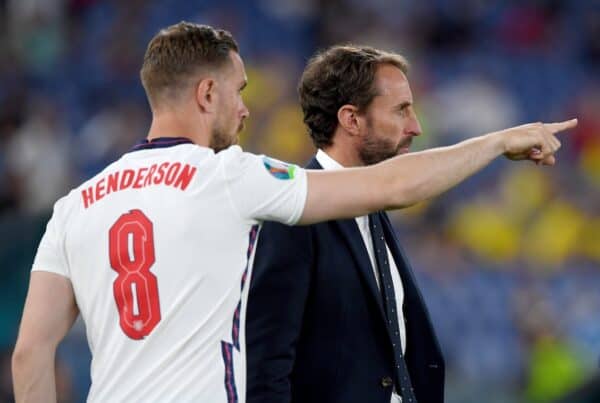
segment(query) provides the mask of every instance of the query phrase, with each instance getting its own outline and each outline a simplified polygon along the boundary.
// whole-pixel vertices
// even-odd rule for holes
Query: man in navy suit
[[[261,230],[255,258],[247,315],[248,403],[347,403],[442,402],[444,393],[444,362],[428,313],[410,267],[384,211],[354,219],[334,221],[303,227],[290,227],[276,223],[266,223]],[[304,71],[299,87],[300,100],[309,132],[318,152],[306,168],[331,170],[371,165],[408,151],[413,137],[422,134],[413,106],[413,98],[407,78],[407,64],[402,56],[367,47],[335,46],[315,56]]]

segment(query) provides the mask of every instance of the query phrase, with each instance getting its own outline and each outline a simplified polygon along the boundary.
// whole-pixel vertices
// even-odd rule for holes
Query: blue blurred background
[[[138,74],[146,44],[160,28],[184,19],[229,29],[239,41],[250,81],[244,96],[252,114],[241,140],[246,149],[302,164],[315,152],[303,127],[295,86],[308,57],[318,49],[341,41],[370,45],[404,54],[412,64],[409,76],[424,134],[416,141],[415,150],[452,143],[481,133],[531,121],[550,121],[579,117],[579,128],[565,135],[557,166],[547,169],[526,163],[497,162],[456,189],[434,200],[392,215],[416,272],[447,360],[447,402],[547,402],[577,386],[598,371],[600,347],[600,5],[593,0],[543,1],[424,0],[420,1],[296,0],[145,1],[57,0],[0,0],[0,402],[12,401],[9,354],[15,339],[33,256],[55,200],[117,158],[145,134],[151,120]],[[58,351],[59,395],[62,402],[84,402],[89,382],[89,356],[83,324],[78,322]]]

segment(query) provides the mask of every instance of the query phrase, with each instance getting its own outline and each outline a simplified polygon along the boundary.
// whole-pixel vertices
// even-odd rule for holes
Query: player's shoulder
[[[230,164],[238,164],[242,165],[247,164],[255,164],[266,167],[267,171],[270,167],[290,166],[295,165],[261,154],[257,154],[245,151],[239,145],[234,145],[216,154],[223,162]]]
[[[77,196],[79,187],[73,188],[60,198],[54,203],[52,211],[52,215],[58,222],[65,223],[67,222],[70,215],[76,209],[77,205]]]
[[[221,160],[227,162],[238,161],[242,161],[246,159],[251,159],[260,158],[260,156],[243,150],[239,145],[233,145],[219,152],[215,155]]]
[[[226,172],[230,173],[243,171],[245,167],[260,160],[261,156],[245,151],[238,145],[233,145],[215,154],[220,165],[224,168]]]
[[[96,182],[98,178],[104,176],[107,172],[111,172],[119,168],[117,168],[121,160],[120,158],[107,166],[99,172],[87,179],[77,186],[72,188],[64,195],[55,202],[53,209],[55,215],[63,216],[67,216],[70,211],[71,211],[79,205],[81,190],[89,187]]]
[[[221,154],[227,175],[229,178],[249,175],[252,176],[256,175],[281,179],[293,179],[300,168],[296,164],[289,163],[261,154],[255,154],[243,151],[240,146],[232,146],[227,149],[220,152],[217,155]]]

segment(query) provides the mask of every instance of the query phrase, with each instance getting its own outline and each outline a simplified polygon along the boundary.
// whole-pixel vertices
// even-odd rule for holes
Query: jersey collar
[[[189,138],[183,137],[161,137],[150,140],[144,139],[134,146],[129,152],[151,149],[160,148],[165,148],[174,146],[182,144],[192,144],[193,142]]]

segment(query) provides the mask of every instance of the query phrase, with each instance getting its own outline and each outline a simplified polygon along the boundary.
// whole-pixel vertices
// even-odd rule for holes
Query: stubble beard
[[[228,134],[228,131],[221,126],[215,128],[212,133],[210,143],[210,147],[216,152],[226,149],[232,145],[238,143],[238,136],[242,129],[243,131],[244,125],[242,121],[234,133]]]
[[[371,129],[363,138],[360,144],[358,151],[359,158],[365,166],[377,164],[378,163],[394,157],[403,153],[403,149],[409,147],[412,139],[410,138],[405,139],[398,144],[394,144],[391,140],[378,138],[372,134]]]
[[[216,152],[222,151],[230,146],[231,142],[229,136],[225,135],[221,130],[215,128],[211,136],[210,147]]]

